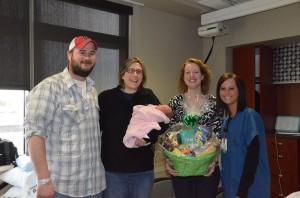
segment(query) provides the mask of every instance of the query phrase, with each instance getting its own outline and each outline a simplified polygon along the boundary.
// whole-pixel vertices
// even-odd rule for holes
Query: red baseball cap
[[[75,48],[80,49],[84,48],[89,42],[93,43],[96,51],[97,49],[97,43],[93,40],[90,38],[86,36],[77,36],[79,37],[75,37],[71,42],[69,46],[69,51],[70,51]]]

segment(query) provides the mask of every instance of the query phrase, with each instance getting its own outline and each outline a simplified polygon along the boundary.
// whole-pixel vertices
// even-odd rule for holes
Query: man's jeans
[[[60,194],[56,192],[55,191],[54,198],[74,198],[72,197]],[[102,198],[102,193],[100,193],[95,195],[89,196],[84,197],[86,198]]]

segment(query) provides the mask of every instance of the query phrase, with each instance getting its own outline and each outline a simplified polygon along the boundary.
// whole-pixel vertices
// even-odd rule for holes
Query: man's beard
[[[73,73],[81,77],[85,77],[89,76],[89,75],[92,71],[95,65],[95,63],[93,64],[89,70],[85,70],[81,69],[80,64],[79,62],[79,64],[73,61],[71,61],[70,65],[72,69]],[[92,64],[92,62],[90,61],[87,61],[83,63],[87,64]]]

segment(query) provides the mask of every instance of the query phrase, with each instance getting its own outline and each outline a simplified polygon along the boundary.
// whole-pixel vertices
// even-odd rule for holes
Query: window
[[[17,149],[19,154],[23,154],[24,152],[24,131],[23,127],[24,113],[24,107],[25,97],[28,93],[28,91],[18,90],[0,90],[0,138],[9,140],[13,142],[15,147],[17,147]]]
[[[29,35],[28,14],[28,1],[12,0],[0,0],[0,27],[2,27],[0,33],[0,51],[1,57],[0,88],[12,88],[21,89],[19,88],[29,89],[29,46],[28,39]]]
[[[4,134],[8,134],[5,138],[16,141],[19,154],[24,153],[24,141],[15,140],[13,136],[13,131],[17,131],[23,136],[20,130],[19,116],[24,112],[24,98],[28,91],[40,82],[47,77],[60,72],[67,66],[67,55],[68,45],[75,36],[82,35],[89,36],[97,42],[100,50],[97,51],[97,63],[91,75],[96,84],[96,88],[98,92],[114,87],[118,84],[118,76],[119,66],[128,56],[128,32],[129,16],[133,11],[131,7],[107,1],[92,0],[0,0],[0,26],[3,27],[0,32],[0,53],[4,58],[1,62],[0,85],[0,92],[6,96],[0,98],[2,105],[0,111],[4,113],[14,117],[15,121],[11,124],[6,120],[0,123],[0,138],[4,138]],[[5,100],[9,95],[13,95],[18,100],[11,103]],[[23,96],[17,97],[17,93]],[[7,109],[10,109],[16,113],[13,113]]]

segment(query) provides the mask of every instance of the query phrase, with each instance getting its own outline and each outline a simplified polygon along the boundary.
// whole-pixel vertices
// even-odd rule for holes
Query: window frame
[[[129,15],[133,15],[133,8],[129,6],[123,5],[116,3],[107,1],[89,0],[56,0],[60,1],[91,8],[113,13],[119,14],[119,25],[120,35],[118,36],[100,33],[72,28],[37,22],[34,22],[34,38],[37,40],[45,40],[63,42],[69,42],[71,37],[73,38],[79,35],[88,35],[99,44],[100,44],[100,48],[117,49],[120,51],[119,58],[119,65],[121,65],[123,61],[127,59],[129,54]],[[37,48],[37,42],[34,42],[34,62],[37,62],[39,58]],[[34,82],[33,86],[37,85],[42,79],[36,80],[35,76],[39,76],[39,72],[34,69]],[[34,8],[34,18],[37,11]],[[34,67],[36,66],[34,63]]]

